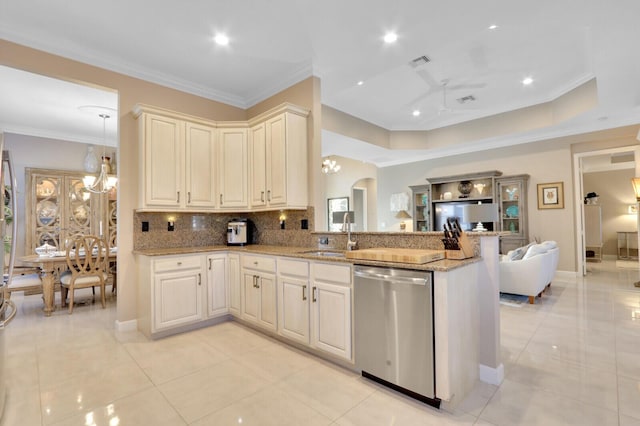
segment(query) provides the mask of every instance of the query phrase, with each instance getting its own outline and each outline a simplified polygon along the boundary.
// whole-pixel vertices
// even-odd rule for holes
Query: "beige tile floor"
[[[42,317],[40,296],[13,296],[19,307],[19,315],[6,331],[7,342],[8,400],[1,426],[63,425],[431,425],[640,425],[640,292],[631,284],[640,278],[639,270],[615,269],[615,261],[589,265],[589,276],[575,283],[557,281],[536,305],[501,305],[502,353],[507,378],[499,387],[480,383],[453,414],[436,410],[362,379],[353,373],[298,351],[232,322],[151,342],[138,333],[115,333],[115,298],[111,297],[106,311],[95,304],[78,306],[72,315],[57,310],[51,318]]]

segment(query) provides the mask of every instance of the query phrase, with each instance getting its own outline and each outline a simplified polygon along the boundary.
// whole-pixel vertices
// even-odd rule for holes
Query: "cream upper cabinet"
[[[143,192],[141,203],[143,208],[181,210],[187,209],[198,210],[211,210],[217,207],[215,171],[217,158],[215,127],[193,121],[186,120],[175,117],[137,109],[134,113],[139,115],[140,134],[142,147],[141,152],[143,156],[141,175]]]
[[[211,208],[216,207],[216,178],[215,174],[217,157],[215,140],[216,132],[214,128],[209,127],[187,122],[185,125],[185,165],[186,195],[185,204],[188,207],[194,207]]]
[[[137,105],[133,112],[139,122],[141,169],[141,195],[139,209],[150,211],[243,211],[277,209],[304,209],[308,208],[307,123],[308,111],[286,102],[247,121],[217,122],[146,105]]]
[[[251,156],[251,207],[262,208],[266,207],[283,208],[306,208],[308,203],[307,190],[307,122],[306,115],[290,112],[282,112],[251,128],[250,138]]]
[[[218,131],[219,140],[220,160],[218,165],[219,173],[219,208],[226,209],[248,208],[248,151],[247,128],[223,128]]]
[[[261,123],[249,129],[250,161],[250,199],[251,207],[265,207],[267,203],[266,164],[266,157],[267,153],[266,142],[265,123]]]
[[[181,207],[181,194],[184,184],[182,166],[184,140],[183,135],[183,124],[178,120],[153,114],[144,114],[140,124],[140,130],[143,147],[144,160],[142,164],[143,182],[143,203],[145,207]]]

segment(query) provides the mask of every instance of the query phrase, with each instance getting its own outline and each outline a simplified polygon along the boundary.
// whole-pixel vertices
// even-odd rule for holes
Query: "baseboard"
[[[122,332],[126,332],[137,331],[137,319],[133,319],[135,320],[124,321],[120,321],[116,320],[115,323],[115,327],[116,331]]]
[[[480,363],[479,377],[480,381],[490,384],[496,385],[500,385],[504,379],[504,365],[502,364],[495,368],[489,367]]]

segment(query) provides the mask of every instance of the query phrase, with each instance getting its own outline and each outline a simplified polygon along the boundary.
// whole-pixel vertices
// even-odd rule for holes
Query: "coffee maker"
[[[246,219],[234,219],[228,222],[227,231],[227,245],[232,246],[242,246],[250,243],[251,239],[251,229],[249,221]]]

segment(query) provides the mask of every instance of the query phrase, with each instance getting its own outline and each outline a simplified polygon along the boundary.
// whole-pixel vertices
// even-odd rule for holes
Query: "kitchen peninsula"
[[[482,304],[487,295],[486,286],[498,288],[490,279],[498,276],[491,273],[493,260],[497,271],[498,236],[495,232],[472,239],[479,256],[463,260],[443,260],[422,264],[408,264],[349,259],[340,256],[337,250],[322,251],[315,247],[298,247],[257,244],[240,247],[222,245],[168,248],[148,248],[135,250],[138,267],[138,323],[140,330],[150,337],[155,338],[233,319],[280,340],[354,370],[353,336],[353,287],[352,264],[384,266],[433,272],[433,291],[436,397],[442,400],[444,409],[455,407],[473,387],[478,378],[494,383],[501,372],[498,362],[484,359],[497,354],[480,353],[479,341],[487,336],[499,336],[499,323],[483,324],[483,317],[496,321],[498,297],[495,293],[496,312],[494,317]],[[443,234],[434,232],[421,235],[421,240],[439,240]],[[359,234],[360,240],[366,241],[365,235]],[[335,239],[341,234],[328,234]]]

